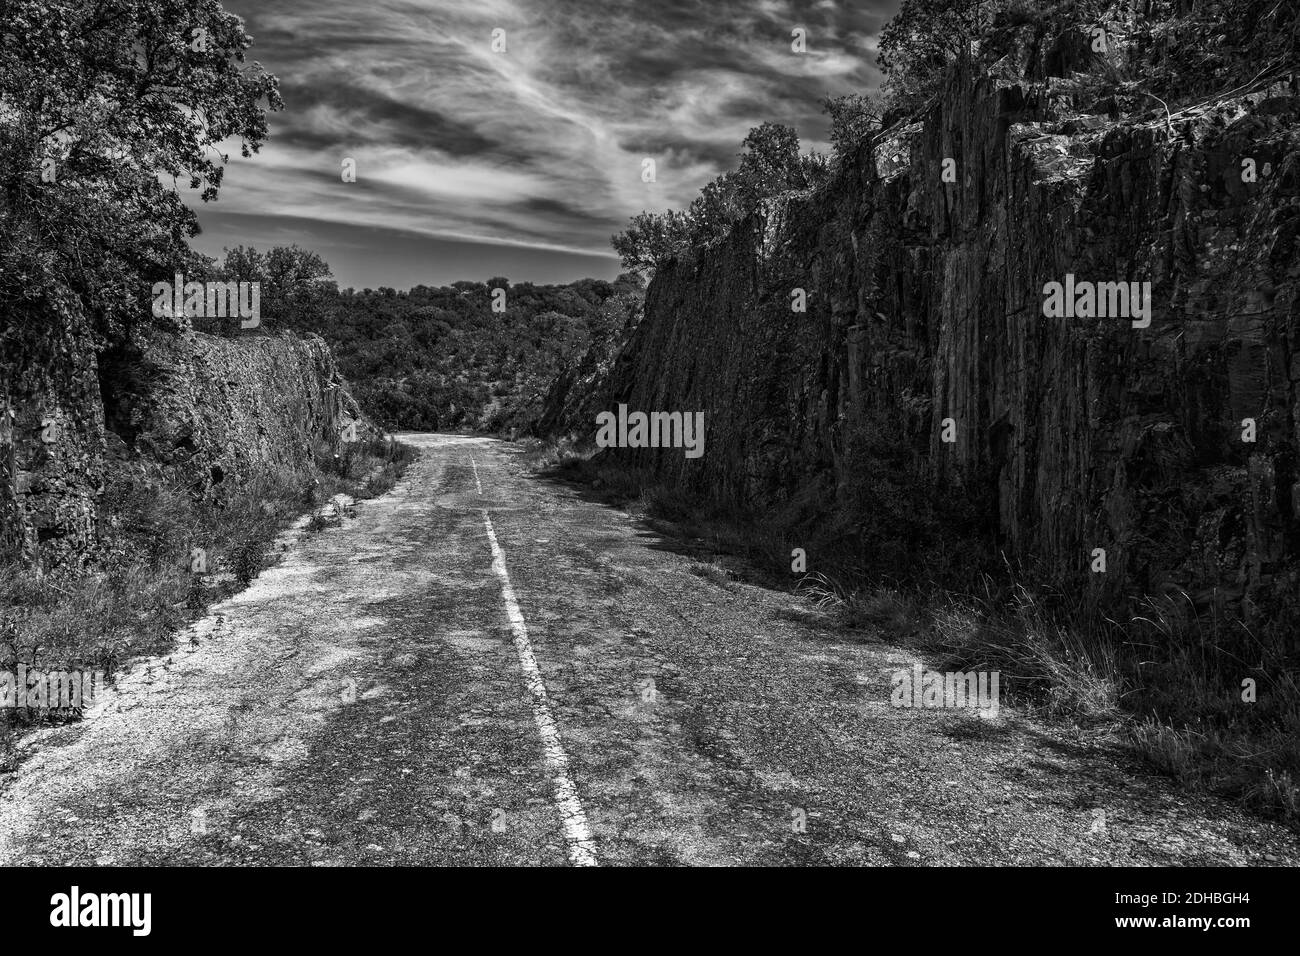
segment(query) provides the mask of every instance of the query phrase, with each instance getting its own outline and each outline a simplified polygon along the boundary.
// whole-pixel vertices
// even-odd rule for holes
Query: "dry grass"
[[[365,498],[388,489],[415,455],[408,446],[357,445],[340,457],[318,455],[315,466],[265,475],[222,496],[199,499],[142,464],[113,474],[100,505],[104,520],[101,548],[88,570],[40,575],[16,564],[0,565],[0,670],[14,671],[20,663],[44,670],[102,670],[109,675],[131,657],[163,653],[173,645],[176,633],[216,603],[248,585],[263,569],[267,549],[288,523],[342,491]],[[61,716],[11,709],[0,713],[0,740],[16,726]],[[208,575],[191,572],[191,556],[197,547],[206,555]]]
[[[863,542],[840,519],[811,521],[819,497],[813,488],[776,513],[749,516],[711,501],[687,500],[678,490],[655,487],[645,476],[620,470],[578,449],[539,445],[534,460],[556,475],[608,490],[610,499],[654,520],[693,550],[709,551],[708,562],[691,570],[726,587],[739,573],[752,582],[796,591],[808,600],[808,621],[840,627],[845,633],[907,646],[944,669],[1000,671],[1006,701],[1050,720],[1110,729],[1153,769],[1171,776],[1189,788],[1210,790],[1300,826],[1300,694],[1291,628],[1284,621],[1257,635],[1236,622],[1197,612],[1187,595],[1145,601],[1123,620],[1111,619],[1083,600],[1030,588],[1006,567],[1000,581],[987,572],[967,577],[967,587],[951,586],[962,577],[955,562],[943,565],[944,583],[922,573],[900,581],[881,580],[878,569],[862,565]],[[806,550],[809,572],[791,573],[791,548]],[[1243,701],[1243,680],[1256,681],[1257,701]]]
[[[1286,659],[1285,641],[1248,635],[1257,663],[1247,666],[1240,651],[1244,640],[1223,641],[1223,628],[1199,615],[1179,610],[1174,602],[1149,600],[1139,613],[1122,622],[1080,613],[1051,612],[1022,584],[976,595],[933,590],[907,597],[885,586],[841,596],[821,586],[812,592],[819,605],[832,604],[844,626],[871,630],[882,638],[911,647],[939,662],[941,669],[1000,670],[1007,699],[1051,719],[1082,725],[1108,724],[1151,767],[1190,788],[1211,790],[1294,824],[1300,824],[1300,697],[1294,662]],[[1244,700],[1243,680],[1256,681],[1256,701]]]
[[[709,581],[722,588],[729,591],[734,590],[736,586],[736,580],[733,573],[716,563],[704,562],[694,562],[687,569],[690,573]]]

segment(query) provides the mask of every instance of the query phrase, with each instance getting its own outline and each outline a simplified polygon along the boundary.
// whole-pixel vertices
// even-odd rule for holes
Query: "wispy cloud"
[[[807,144],[822,144],[826,127],[817,102],[822,96],[876,88],[874,37],[899,0],[789,2],[785,0],[666,0],[650,4],[628,0],[549,0],[544,4],[507,0],[395,0],[362,7],[336,0],[227,0],[227,7],[244,17],[255,42],[251,55],[281,78],[287,109],[272,116],[270,143],[252,160],[233,158],[219,204],[200,207],[204,252],[245,241],[241,221],[266,234],[268,221],[280,216],[304,245],[316,244],[346,284],[369,285],[376,257],[337,245],[341,228],[371,229],[388,246],[416,239],[478,245],[485,274],[511,274],[511,264],[555,270],[554,280],[619,271],[607,241],[635,212],[685,206],[703,184],[732,163],[746,130],[767,119],[795,125]],[[451,275],[415,264],[406,284],[483,276]],[[657,162],[657,183],[641,182],[641,162],[648,156]],[[356,160],[357,183],[341,182],[343,158]],[[805,30],[807,53],[791,52],[791,30]],[[505,52],[492,50],[493,30],[504,30]],[[525,251],[556,253],[550,261]]]

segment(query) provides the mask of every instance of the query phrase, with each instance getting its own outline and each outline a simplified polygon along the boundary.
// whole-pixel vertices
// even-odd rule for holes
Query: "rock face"
[[[252,336],[225,340],[184,329],[146,334],[121,351],[96,355],[75,322],[51,323],[51,341],[23,356],[6,356],[6,374],[0,378],[0,541],[8,551],[47,568],[82,563],[94,551],[106,470],[136,458],[149,461],[199,494],[221,494],[265,473],[306,466],[317,444],[338,450],[346,422],[357,422],[359,439],[373,433],[337,372],[328,346],[319,338]]]
[[[914,488],[932,500],[978,502],[990,541],[1038,579],[1094,591],[1105,600],[1184,590],[1200,606],[1269,617],[1300,604],[1297,448],[1300,311],[1300,101],[1291,85],[1273,85],[1167,116],[1164,109],[1122,121],[1083,105],[1059,49],[1052,54],[1063,77],[959,68],[924,122],[895,130],[838,168],[825,188],[773,202],[719,243],[660,269],[648,290],[644,318],[587,393],[559,388],[549,418],[561,430],[594,433],[593,408],[706,412],[707,451],[696,461],[671,448],[617,451],[665,481],[759,508],[818,494],[840,516],[871,507],[882,471],[890,488]],[[1139,329],[1126,317],[1044,317],[1044,287],[1069,275],[1081,282],[1151,282],[1151,322]],[[1106,573],[1093,572],[1094,549],[1105,549]],[[796,289],[807,294],[807,312],[791,311]]]
[[[50,315],[5,314],[4,354],[0,358],[0,551],[32,558],[44,551],[56,561],[86,553],[96,540],[96,499],[103,489],[105,440],[100,392],[90,335],[80,317],[80,308],[70,299],[50,304],[52,314],[68,317],[66,321],[50,321]]]
[[[256,475],[280,468],[297,468],[309,459],[314,443],[323,442],[337,450],[343,425],[357,421],[360,438],[371,430],[339,375],[327,345],[318,337],[249,337],[229,340],[190,332],[180,336],[154,334],[128,366],[113,370],[114,390],[106,399],[109,427],[131,447],[189,482],[198,493],[229,482],[238,486]]]

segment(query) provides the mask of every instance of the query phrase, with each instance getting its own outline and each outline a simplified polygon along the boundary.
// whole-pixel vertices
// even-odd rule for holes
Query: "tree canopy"
[[[827,159],[815,153],[802,154],[796,129],[768,121],[750,130],[745,138],[736,168],[725,172],[706,184],[685,211],[668,210],[663,213],[642,212],[633,217],[627,229],[610,240],[625,267],[643,274],[686,252],[727,234],[732,226],[754,212],[762,201],[787,191],[810,188],[825,178]]]
[[[66,288],[98,322],[98,332],[110,338],[149,314],[147,284],[192,261],[186,241],[198,232],[197,218],[177,192],[182,185],[197,190],[204,201],[216,198],[232,144],[246,157],[257,151],[267,136],[266,111],[281,107],[278,82],[256,64],[244,65],[250,40],[240,19],[211,0],[0,0],[0,308],[36,303]]]

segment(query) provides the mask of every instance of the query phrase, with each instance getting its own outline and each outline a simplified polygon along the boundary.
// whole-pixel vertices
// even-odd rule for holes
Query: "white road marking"
[[[498,543],[487,509],[482,509],[484,521],[493,556],[493,568],[500,580],[503,598],[514,635],[514,640],[525,683],[532,696],[533,715],[541,737],[545,762],[553,784],[555,802],[559,811],[571,861],[575,866],[598,866],[594,845],[576,788],[569,777],[569,761],[561,743],[557,726],[550,712],[546,688],[533,654],[525,623],[506,569],[504,554]]]
[[[483,491],[476,465],[475,459],[471,455],[471,463],[473,468],[474,476],[478,494],[482,497]]]

